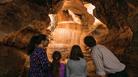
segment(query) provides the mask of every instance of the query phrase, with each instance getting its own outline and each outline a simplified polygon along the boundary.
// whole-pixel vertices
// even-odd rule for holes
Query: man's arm
[[[106,75],[103,62],[102,56],[103,56],[101,52],[97,49],[95,49],[94,51],[93,49],[92,55],[94,63],[96,67],[96,72],[98,76],[99,74],[99,77],[106,77]]]

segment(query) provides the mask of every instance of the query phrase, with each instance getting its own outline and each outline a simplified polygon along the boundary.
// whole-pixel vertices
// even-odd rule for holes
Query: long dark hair
[[[47,36],[43,34],[40,34],[32,36],[32,38],[31,38],[29,43],[27,47],[28,53],[30,55],[31,55],[35,48],[40,44],[42,40],[48,40]]]
[[[80,58],[84,58],[84,56],[81,49],[79,45],[74,45],[71,50],[70,57],[69,58],[73,60],[80,60]]]
[[[52,63],[52,76],[55,77],[60,77],[59,70],[60,65],[61,53],[59,51],[55,51],[52,56],[53,60]]]

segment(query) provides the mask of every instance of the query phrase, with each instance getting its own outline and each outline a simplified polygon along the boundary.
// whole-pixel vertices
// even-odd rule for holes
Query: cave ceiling
[[[22,69],[22,67],[29,67],[25,65],[27,59],[29,63],[29,56],[24,53],[26,53],[25,48],[28,43],[28,42],[32,36],[36,34],[44,31],[45,34],[49,34],[46,28],[50,22],[50,18],[48,16],[49,13],[54,12],[49,8],[53,8],[57,10],[56,8],[61,4],[62,4],[61,0],[0,0],[0,52],[0,76],[5,77],[16,77],[15,75],[19,73],[19,69]],[[98,43],[100,43],[106,45],[118,57],[125,54],[125,50],[126,50],[130,52],[132,51],[129,49],[133,49],[133,51],[137,52],[138,51],[134,49],[137,49],[138,42],[137,44],[138,35],[138,21],[137,23],[138,17],[138,0],[81,0],[91,3],[96,7],[94,10],[94,16],[105,25],[104,26],[100,24],[98,28],[91,31],[93,36],[98,36],[99,33],[103,35],[104,35],[104,40]],[[127,64],[128,65],[133,66],[128,68],[134,69],[133,73],[137,74],[136,68],[137,68],[137,54],[135,53],[128,53],[124,55],[131,55],[129,57],[125,58],[124,59]],[[90,77],[94,77],[95,72],[94,70],[94,66],[91,61],[91,57],[89,53],[85,53],[84,55],[88,60],[88,66],[93,69],[88,70]],[[81,35],[78,33],[80,32],[73,29],[71,33],[69,31],[62,28],[63,31],[64,29],[64,33],[71,34],[75,34],[71,37],[65,34],[66,38],[76,39],[75,35]],[[58,27],[55,31],[55,38],[57,37],[56,33],[61,34],[62,34],[60,26],[58,26]],[[80,25],[73,24],[74,26],[70,27],[80,30]],[[55,41],[56,41],[58,45],[59,47],[63,44],[58,44],[60,40],[56,39]],[[108,29],[108,33],[106,33],[106,37],[102,32],[103,32],[107,31]],[[70,53],[68,52],[65,54],[63,54],[63,58],[64,57]],[[133,44],[132,46],[134,47],[130,47],[133,39],[134,46]],[[136,77],[138,77],[137,75],[135,76],[132,73],[132,77]],[[69,39],[65,39],[61,41],[63,42],[66,40],[71,40]],[[68,41],[67,44],[72,42]],[[137,32],[137,33],[134,34],[134,32]],[[131,73],[130,70],[129,73]],[[75,0],[78,1],[80,0]],[[137,36],[132,36],[135,35]],[[137,38],[132,38],[135,37]]]
[[[8,34],[12,32],[16,32],[17,30],[21,29],[30,24],[33,24],[42,26],[42,27],[35,27],[38,29],[38,28],[43,28],[43,25],[44,24],[48,24],[50,21],[48,14],[50,11],[50,7],[54,8],[60,4],[62,2],[59,0],[53,0],[51,4],[50,0],[5,0],[3,3],[1,0],[0,5],[0,35],[2,36],[6,34]],[[134,16],[134,14],[137,14],[137,0],[132,0],[134,1],[128,0],[103,0],[84,0],[84,1],[92,3],[96,8],[94,11],[94,15],[101,21],[105,24],[106,24],[109,29],[109,34],[107,37],[107,41],[106,39],[103,43],[113,47],[109,47],[112,49],[114,49],[114,46],[119,46],[117,45],[121,43],[112,43],[112,41],[121,41],[122,38],[129,42],[125,45],[127,47],[129,44],[132,38],[133,34],[132,30],[133,26],[128,22],[128,18]],[[124,40],[122,44],[126,43]],[[114,36],[111,35],[114,34]],[[120,48],[122,46],[121,44]],[[128,34],[127,36],[125,35]],[[40,30],[42,29],[39,29]],[[117,39],[114,39],[115,38]]]

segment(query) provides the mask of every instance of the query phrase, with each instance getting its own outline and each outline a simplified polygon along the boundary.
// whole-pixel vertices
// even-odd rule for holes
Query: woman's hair
[[[38,34],[38,35],[31,36],[33,37],[31,38],[29,43],[27,47],[28,53],[29,55],[32,54],[32,53],[37,46],[42,42],[40,41],[47,40],[48,40],[48,37],[46,35],[42,34]]]
[[[80,58],[84,58],[84,56],[81,49],[79,45],[74,45],[71,50],[70,57],[69,58],[73,60],[80,60]]]
[[[92,47],[96,45],[96,39],[95,41],[94,37],[90,36],[86,36],[84,39],[84,43],[89,47]]]
[[[55,77],[60,77],[59,70],[60,65],[61,53],[59,51],[55,51],[52,56],[53,60],[52,63],[52,76]]]

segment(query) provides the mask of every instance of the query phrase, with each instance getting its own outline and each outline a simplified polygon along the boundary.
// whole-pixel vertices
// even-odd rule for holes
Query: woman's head
[[[84,39],[84,43],[89,47],[92,47],[96,45],[96,39],[95,41],[94,37],[90,36],[86,36]]]
[[[74,45],[71,49],[70,57],[69,58],[73,60],[79,60],[80,58],[84,58],[84,56],[81,49],[79,45]]]
[[[40,44],[42,43],[48,45],[48,43],[49,41],[47,36],[43,34],[40,34],[32,36],[32,38],[31,38],[27,48],[29,53],[27,54],[31,54],[36,47]]]

